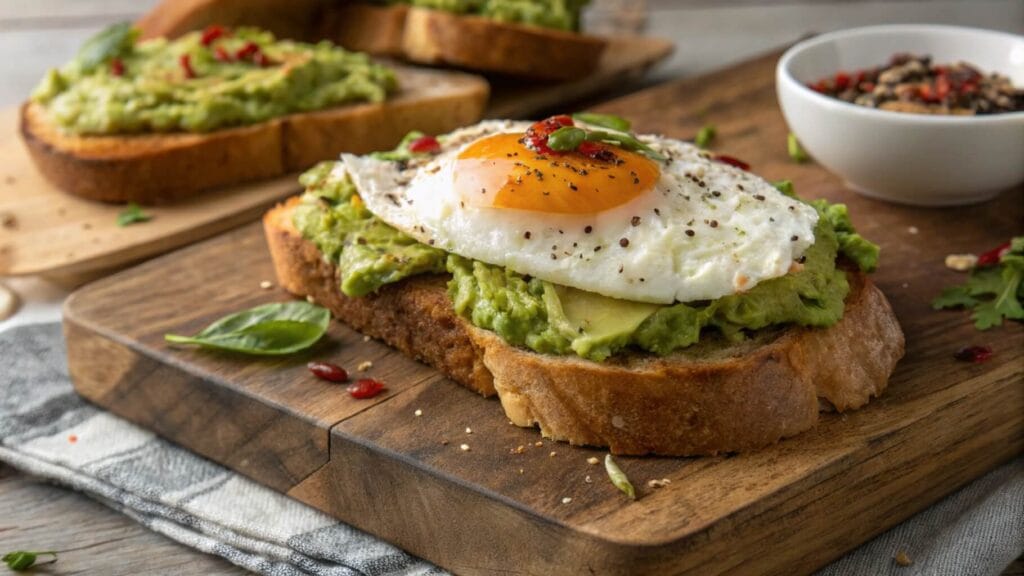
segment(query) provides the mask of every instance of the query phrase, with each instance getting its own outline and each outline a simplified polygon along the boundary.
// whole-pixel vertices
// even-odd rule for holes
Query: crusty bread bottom
[[[815,426],[820,411],[858,409],[883,391],[893,368],[904,352],[904,335],[884,295],[862,273],[850,273],[851,290],[842,321],[827,329],[793,327],[762,331],[747,341],[737,345],[711,335],[696,345],[663,358],[631,352],[599,364],[572,356],[543,355],[509,345],[493,333],[474,327],[455,313],[446,294],[446,276],[421,276],[388,286],[365,298],[348,298],[339,291],[336,267],[324,260],[313,243],[306,241],[290,222],[295,198],[270,211],[264,218],[265,232],[280,285],[296,295],[310,296],[350,326],[432,366],[459,383],[487,396],[497,393],[508,418],[519,426],[539,426],[544,436],[577,445],[606,446],[616,454],[700,455],[749,450],[768,445]]]

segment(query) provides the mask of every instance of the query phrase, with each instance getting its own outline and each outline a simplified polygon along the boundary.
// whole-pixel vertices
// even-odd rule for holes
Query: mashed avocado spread
[[[111,26],[86,42],[74,60],[59,69],[51,69],[32,94],[32,100],[45,106],[58,125],[71,134],[98,135],[157,132],[205,132],[233,126],[252,124],[292,113],[318,110],[348,102],[380,102],[397,87],[394,71],[371,61],[365,55],[348,52],[327,41],[314,44],[275,39],[271,33],[251,28],[228,29],[214,26],[171,41],[162,38],[137,42],[138,31],[127,23]]]
[[[804,253],[804,262],[785,276],[761,282],[748,291],[711,301],[662,305],[619,300],[527,277],[506,269],[454,255],[419,242],[379,220],[363,206],[353,184],[335,162],[326,162],[305,173],[301,181],[307,189],[293,217],[294,225],[340,270],[342,292],[350,296],[364,296],[389,283],[422,273],[450,272],[449,293],[456,311],[477,326],[491,330],[508,342],[542,353],[573,354],[598,362],[629,346],[663,356],[696,343],[705,329],[715,329],[731,340],[742,340],[748,331],[781,324],[825,327],[840,321],[849,288],[844,271],[835,266],[839,254],[866,272],[877,266],[878,247],[855,233],[844,205],[819,200],[810,202],[821,216],[815,229],[815,243]],[[408,153],[402,144],[388,158],[401,161]],[[777,184],[781,192],[793,195],[789,182]]]
[[[590,0],[386,0],[390,4],[404,4],[463,14],[473,14],[500,21],[518,23],[534,26],[573,31],[579,29],[579,15],[581,10]]]

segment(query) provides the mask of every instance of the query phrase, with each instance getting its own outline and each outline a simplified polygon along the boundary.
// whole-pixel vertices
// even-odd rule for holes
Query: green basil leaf
[[[626,119],[616,115],[587,112],[579,112],[572,115],[573,119],[592,125],[610,129],[622,132],[628,132],[631,127],[631,123]]]
[[[168,334],[164,336],[168,342],[180,344],[192,344],[208,348],[258,355],[279,355],[292,353],[310,347],[322,337],[326,331],[330,320],[330,313],[327,309],[302,301],[266,304],[221,318],[194,336]]]
[[[582,142],[586,139],[587,133],[583,130],[579,128],[570,126],[563,126],[549,135],[547,141],[548,147],[556,151],[571,151],[577,149]]]
[[[772,186],[776,188],[780,192],[785,195],[793,198],[797,198],[794,186],[791,180],[782,180],[780,181],[771,182]]]
[[[699,130],[694,139],[694,144],[700,148],[707,148],[714,139],[716,135],[716,130],[715,126],[710,124],[704,126]]]
[[[130,52],[138,35],[138,30],[129,22],[122,22],[108,27],[90,38],[84,43],[77,56],[78,61],[83,70],[89,71],[103,64],[113,58]]]
[[[151,216],[145,213],[139,205],[133,202],[127,204],[124,210],[118,214],[116,221],[117,226],[124,227],[136,223],[146,222],[150,220]]]

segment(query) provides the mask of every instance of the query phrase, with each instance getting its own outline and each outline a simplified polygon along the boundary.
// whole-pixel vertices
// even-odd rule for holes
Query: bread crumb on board
[[[370,369],[373,365],[372,361],[367,360],[362,362],[357,365],[357,371],[362,372]]]
[[[267,290],[272,288],[273,287],[273,283],[267,280],[263,280],[265,281],[261,281],[259,285],[261,289]]]
[[[950,269],[963,272],[971,270],[977,265],[978,257],[973,254],[950,254],[945,257],[945,266]]]
[[[897,552],[894,558],[895,562],[900,566],[905,567],[912,565],[912,560],[906,552],[902,550]]]
[[[465,433],[468,434],[472,434],[473,432],[471,428],[470,427],[466,427],[465,429]]]
[[[370,336],[366,335],[365,334],[362,338],[363,342],[368,342],[371,340]]]
[[[671,480],[667,478],[663,478],[661,479],[653,479],[648,481],[647,484],[650,488],[661,488],[671,483]]]
[[[568,504],[572,502],[572,498],[570,497],[565,497],[561,499],[562,504]]]
[[[466,452],[470,451],[470,447],[469,445],[464,443],[465,444],[461,444],[459,448],[460,448],[461,451]]]
[[[590,465],[596,465],[601,461],[596,457],[589,457],[586,462]]]
[[[907,230],[909,234],[913,235],[917,235],[919,233],[919,229],[915,226],[909,226]]]
[[[416,409],[413,416],[420,417],[423,415],[423,411],[420,409]]]

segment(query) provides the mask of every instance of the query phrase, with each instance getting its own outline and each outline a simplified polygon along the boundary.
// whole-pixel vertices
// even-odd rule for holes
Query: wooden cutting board
[[[90,400],[237,471],[461,574],[808,574],[1024,449],[1024,328],[1018,323],[985,332],[975,332],[965,312],[933,312],[928,304],[942,286],[963,281],[964,276],[943,267],[947,252],[981,252],[1020,232],[1024,216],[1024,189],[1015,189],[984,205],[947,210],[899,207],[855,196],[818,165],[793,165],[786,156],[786,129],[774,102],[773,55],[708,77],[669,84],[609,103],[602,110],[632,116],[638,129],[686,138],[708,121],[718,125],[717,149],[744,159],[768,179],[792,178],[801,195],[847,202],[860,231],[883,246],[882,268],[874,278],[890,300],[907,335],[907,351],[883,396],[857,412],[823,415],[816,429],[754,453],[706,458],[618,458],[639,491],[639,500],[629,501],[613,488],[601,467],[586,462],[603,452],[543,440],[536,431],[509,426],[497,401],[480,398],[425,367],[336,323],[313,349],[289,358],[259,359],[168,347],[162,339],[165,332],[192,333],[224,314],[261,303],[289,298],[280,290],[259,288],[274,275],[259,227],[248,226],[92,284],[73,295],[64,309],[70,371],[78,391]],[[372,400],[352,400],[341,387],[313,379],[303,365],[311,359],[330,359],[351,368],[368,359],[374,365],[365,373],[387,382],[390,391]],[[992,346],[996,355],[983,365],[956,361],[952,353],[968,343]],[[667,478],[672,482],[659,490],[648,486],[648,480]]]

